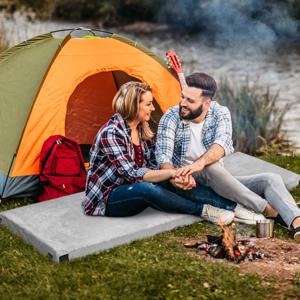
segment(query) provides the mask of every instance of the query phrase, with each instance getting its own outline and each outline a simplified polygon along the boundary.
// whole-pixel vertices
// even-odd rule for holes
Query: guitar
[[[185,77],[184,75],[180,61],[178,57],[174,51],[170,50],[166,52],[167,62],[168,66],[172,69],[174,70],[174,71],[177,75],[179,79],[182,90],[186,85]]]

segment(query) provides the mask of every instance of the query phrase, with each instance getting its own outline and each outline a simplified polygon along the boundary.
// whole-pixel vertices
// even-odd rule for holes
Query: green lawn
[[[7,230],[4,226],[0,226],[0,299],[107,299],[267,299],[296,299],[300,293],[300,274],[296,275],[293,281],[286,282],[273,278],[263,278],[255,274],[240,275],[236,267],[218,263],[210,263],[188,255],[186,250],[177,239],[181,237],[195,237],[207,233],[220,232],[216,227],[205,222],[184,227],[107,251],[69,262],[65,262],[58,264],[41,255],[37,251]],[[264,159],[270,161],[294,171],[300,174],[300,157],[265,156]],[[31,199],[24,201],[17,200],[1,206],[1,211],[29,203]],[[276,227],[276,235],[289,240],[290,236],[286,231]],[[297,201],[300,201],[300,187],[292,191]]]

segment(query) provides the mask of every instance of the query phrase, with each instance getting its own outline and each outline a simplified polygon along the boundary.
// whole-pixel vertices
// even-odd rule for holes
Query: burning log
[[[242,240],[236,241],[236,230],[237,228],[234,222],[230,227],[220,224],[222,231],[222,235],[218,237],[209,235],[207,237],[207,242],[200,242],[196,241],[185,243],[184,246],[189,248],[193,247],[206,252],[212,257],[221,259],[225,258],[233,262],[238,263],[246,259],[250,261],[257,259],[262,259],[265,255],[261,253],[255,247],[253,241],[247,240]]]
[[[235,252],[234,248],[236,244],[236,224],[234,223],[232,223],[231,227],[224,226],[226,225],[222,223],[218,224],[221,228],[223,233],[222,236],[222,244],[226,252],[226,253],[230,260],[234,260],[235,258]]]

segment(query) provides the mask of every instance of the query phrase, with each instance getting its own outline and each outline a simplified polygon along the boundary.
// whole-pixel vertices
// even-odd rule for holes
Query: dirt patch
[[[255,244],[256,248],[258,248],[260,252],[264,253],[264,258],[253,261],[243,261],[238,264],[236,264],[224,259],[216,259],[211,257],[204,251],[198,250],[194,248],[187,248],[189,255],[197,256],[209,261],[233,265],[237,266],[241,274],[252,272],[257,273],[262,276],[272,276],[286,280],[292,279],[296,272],[300,272],[300,244],[289,242],[275,238],[271,239],[259,238],[250,238]],[[206,241],[206,236],[195,239],[179,239],[183,244],[197,242]],[[238,239],[249,239],[249,237],[238,237]]]

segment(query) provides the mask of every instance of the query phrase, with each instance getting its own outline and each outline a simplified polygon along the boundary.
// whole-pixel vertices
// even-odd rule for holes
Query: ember
[[[230,261],[237,263],[239,263],[244,260],[252,261],[258,259],[262,259],[264,256],[264,254],[258,251],[258,249],[254,246],[254,242],[249,240],[240,240],[236,241],[236,225],[234,222],[229,228],[223,224],[219,224],[222,229],[222,236],[215,236],[207,235],[207,243],[206,241],[198,243],[198,242],[190,244],[188,243],[185,244],[186,247],[196,247],[197,250],[204,251],[214,258],[225,258]]]

